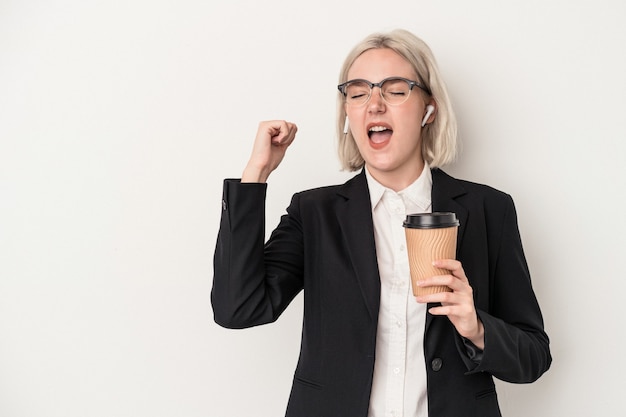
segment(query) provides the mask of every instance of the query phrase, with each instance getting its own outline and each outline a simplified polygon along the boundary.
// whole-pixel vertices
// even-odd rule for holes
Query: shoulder
[[[433,169],[432,173],[433,177],[433,192],[448,194],[452,197],[459,198],[463,200],[469,200],[490,202],[496,204],[509,204],[512,200],[511,196],[507,193],[497,189],[488,185],[462,179],[454,178],[440,169]]]
[[[517,227],[517,214],[514,202],[511,196],[507,193],[487,185],[471,181],[453,178],[439,169],[438,172],[433,172],[433,207],[437,203],[442,207],[450,208],[450,212],[458,209],[460,214],[466,216],[466,223],[471,230],[489,230],[492,236],[502,235],[505,229],[512,230]],[[500,238],[495,238],[496,242]]]
[[[354,194],[368,194],[367,181],[363,171],[342,184],[330,185],[304,190],[299,192],[294,195],[294,199],[309,202],[321,202],[331,200],[350,198]]]
[[[488,185],[466,180],[455,178],[440,170],[433,170],[433,186],[432,191],[433,205],[440,206],[446,202],[452,201],[467,210],[467,214],[475,219],[482,218],[488,223],[501,224],[508,219],[515,219],[517,215],[515,205],[513,199],[509,194]]]

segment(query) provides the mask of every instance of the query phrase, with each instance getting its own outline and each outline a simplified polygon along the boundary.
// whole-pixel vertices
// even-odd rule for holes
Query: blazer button
[[[431,363],[431,367],[433,371],[437,372],[442,368],[443,362],[441,358],[434,358]]]

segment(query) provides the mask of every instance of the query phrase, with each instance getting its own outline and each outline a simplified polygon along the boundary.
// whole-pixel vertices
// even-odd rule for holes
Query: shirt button
[[[393,369],[394,374],[398,375],[400,372],[400,368],[394,368],[394,371]]]
[[[401,328],[402,327],[402,323],[401,321],[397,321],[396,324],[398,328]]]
[[[431,363],[431,367],[433,371],[437,372],[442,368],[443,362],[441,358],[434,358]]]
[[[405,250],[405,245],[403,244],[401,244],[399,249],[400,249],[401,252]]]

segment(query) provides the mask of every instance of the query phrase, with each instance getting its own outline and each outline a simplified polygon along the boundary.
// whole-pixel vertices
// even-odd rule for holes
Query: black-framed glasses
[[[418,87],[430,95],[432,94],[429,90],[418,82],[400,77],[389,77],[377,83],[373,83],[367,80],[361,79],[354,79],[338,85],[338,89],[344,96],[347,103],[351,105],[362,105],[368,102],[371,96],[374,87],[379,87],[382,99],[389,105],[398,105],[406,102],[413,88]]]

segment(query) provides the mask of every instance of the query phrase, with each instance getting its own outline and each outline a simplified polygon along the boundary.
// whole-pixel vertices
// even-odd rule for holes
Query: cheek
[[[361,135],[363,130],[363,122],[362,118],[363,117],[358,114],[354,114],[348,113],[347,114],[349,121],[349,126],[350,130],[353,134],[353,136]]]
[[[411,111],[407,111],[402,113],[398,115],[398,120],[400,121],[399,126],[404,130],[410,132],[419,132],[420,130],[421,120],[417,111],[412,109]]]

